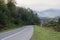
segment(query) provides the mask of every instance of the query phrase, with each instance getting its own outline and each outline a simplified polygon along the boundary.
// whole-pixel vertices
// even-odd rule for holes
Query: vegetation
[[[38,17],[36,12],[35,14],[33,10],[32,12],[32,10],[28,8],[28,9],[20,7],[18,7],[15,5],[15,1],[13,0],[7,0],[7,3],[5,3],[5,0],[0,0],[0,31],[9,29],[14,28],[16,28],[22,25],[36,25],[40,24],[40,19]]]
[[[34,29],[34,34],[32,38],[30,39],[33,40],[60,40],[60,32],[57,32],[52,29],[53,28],[48,28],[37,26],[35,26]]]
[[[52,27],[55,31],[60,31],[60,17],[57,22],[55,21],[51,21],[45,24],[44,26],[48,27]]]

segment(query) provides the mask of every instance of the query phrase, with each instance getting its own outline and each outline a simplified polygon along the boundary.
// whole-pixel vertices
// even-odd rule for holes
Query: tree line
[[[11,28],[13,28],[17,27],[21,25],[36,25],[40,24],[40,19],[37,14],[38,13],[36,13],[29,8],[26,8],[18,7],[15,5],[15,1],[13,0],[7,0],[7,3],[5,3],[5,0],[0,0],[0,30]]]

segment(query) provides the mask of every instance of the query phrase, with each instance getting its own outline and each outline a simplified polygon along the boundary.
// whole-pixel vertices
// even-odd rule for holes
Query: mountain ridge
[[[52,18],[59,16],[60,16],[60,9],[46,9],[48,10],[41,11],[37,11],[37,12],[39,16],[39,17],[43,17]]]

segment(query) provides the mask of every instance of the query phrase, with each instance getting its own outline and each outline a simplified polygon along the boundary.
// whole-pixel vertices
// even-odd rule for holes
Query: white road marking
[[[0,40],[29,40],[33,34],[33,29],[32,25],[30,29],[30,26],[28,26],[26,30],[26,28],[22,30],[21,31],[11,35]],[[27,37],[27,35],[28,35],[28,36]]]
[[[24,31],[25,30],[27,29],[25,29],[17,33],[11,35],[0,40],[5,40],[14,36]]]

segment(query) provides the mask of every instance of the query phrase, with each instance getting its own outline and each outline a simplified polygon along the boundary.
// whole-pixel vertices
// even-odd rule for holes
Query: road
[[[24,26],[24,27],[16,29],[17,30],[12,30],[7,32],[1,33],[0,34],[0,40],[30,40],[31,36],[32,38],[33,33],[34,29],[33,31],[33,26]]]

